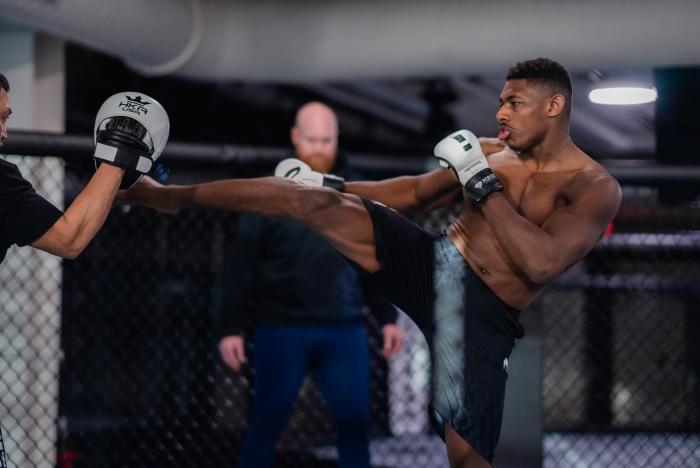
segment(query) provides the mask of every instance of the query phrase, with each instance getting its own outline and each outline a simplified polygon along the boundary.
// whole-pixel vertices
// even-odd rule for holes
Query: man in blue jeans
[[[222,358],[236,372],[246,360],[243,332],[250,317],[255,323],[252,336],[254,350],[253,407],[240,462],[241,467],[262,468],[272,466],[276,441],[288,418],[304,378],[310,373],[329,408],[338,434],[338,448],[341,467],[354,468],[369,467],[368,431],[370,423],[368,342],[362,324],[362,308],[365,303],[381,322],[383,337],[383,355],[388,358],[397,353],[404,339],[395,323],[396,311],[386,299],[364,293],[358,282],[358,274],[326,240],[296,220],[268,218],[245,213],[240,217],[233,253],[227,260],[223,284],[224,298],[222,337],[219,347]],[[332,109],[318,102],[305,104],[298,112],[291,135],[296,157],[318,172],[337,174],[347,180],[357,179],[337,153],[338,125]]]

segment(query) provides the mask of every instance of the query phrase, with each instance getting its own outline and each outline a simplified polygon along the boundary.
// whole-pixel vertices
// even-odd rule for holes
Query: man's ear
[[[290,138],[293,145],[294,146],[296,146],[298,141],[299,135],[298,136],[299,131],[296,125],[291,128],[290,133]]]
[[[547,117],[555,117],[563,112],[566,104],[566,98],[561,94],[555,94],[549,98],[547,109]]]

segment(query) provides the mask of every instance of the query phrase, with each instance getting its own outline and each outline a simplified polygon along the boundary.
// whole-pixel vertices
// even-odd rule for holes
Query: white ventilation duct
[[[122,58],[133,68],[150,75],[169,74],[208,80],[245,79],[283,81],[500,72],[516,61],[543,55],[557,59],[573,70],[637,66],[700,65],[700,29],[696,24],[700,14],[700,2],[692,0],[585,1],[559,0],[496,0],[488,2],[407,0],[401,1],[375,1],[133,0],[106,1],[82,0],[0,0],[0,15]]]

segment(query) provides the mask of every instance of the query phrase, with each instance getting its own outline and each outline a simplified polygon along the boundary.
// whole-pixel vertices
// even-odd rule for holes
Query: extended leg
[[[175,212],[187,206],[201,206],[241,212],[248,212],[271,216],[279,216],[297,219],[327,239],[340,253],[370,272],[376,272],[380,267],[376,257],[372,221],[359,196],[337,192],[329,188],[305,186],[291,180],[273,177],[252,179],[231,179],[189,186],[163,186],[150,179],[146,179],[130,190],[119,195],[121,200],[140,204],[166,212]]]

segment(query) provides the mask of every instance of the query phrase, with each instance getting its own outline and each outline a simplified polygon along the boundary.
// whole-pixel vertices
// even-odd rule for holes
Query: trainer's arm
[[[599,239],[619,209],[621,194],[619,183],[609,176],[601,176],[590,184],[583,193],[569,205],[556,210],[548,217],[541,227],[537,226],[518,214],[501,193],[494,193],[482,205],[482,211],[493,231],[498,242],[508,256],[530,282],[536,285],[546,284],[588,253]]]
[[[86,186],[60,218],[40,237],[30,244],[34,247],[59,256],[72,259],[78,256],[92,239],[102,226],[107,216],[124,173],[123,169],[106,164],[102,164]]]
[[[346,192],[354,194],[380,202],[402,213],[408,213],[418,211],[426,211],[457,202],[461,197],[461,189],[458,182],[452,173],[443,169],[438,169],[428,173],[416,176],[404,176],[378,181],[347,182],[345,188]]]

